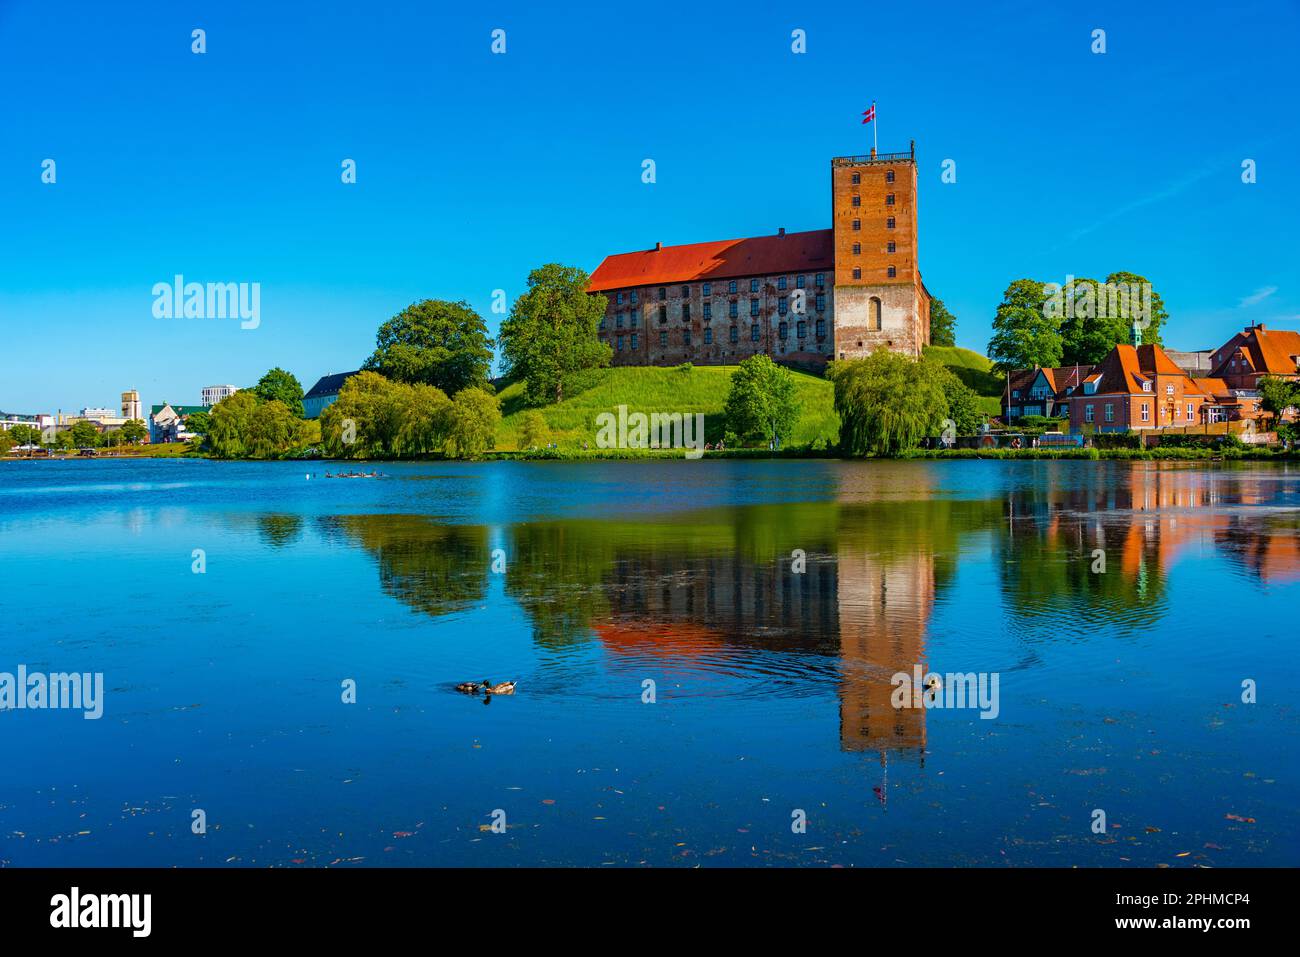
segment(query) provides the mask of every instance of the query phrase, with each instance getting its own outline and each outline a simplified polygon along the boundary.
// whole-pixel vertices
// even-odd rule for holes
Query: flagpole
[[[878,120],[875,109],[876,101],[872,100],[873,124],[873,152],[878,152]]]

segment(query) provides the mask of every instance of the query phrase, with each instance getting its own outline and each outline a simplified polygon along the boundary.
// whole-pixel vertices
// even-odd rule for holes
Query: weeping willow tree
[[[944,375],[951,375],[937,363],[912,359],[890,351],[882,347],[865,359],[833,363],[830,372],[835,388],[835,408],[841,419],[840,445],[845,454],[856,456],[872,455],[892,456],[918,445],[923,437],[938,435],[948,414]]]

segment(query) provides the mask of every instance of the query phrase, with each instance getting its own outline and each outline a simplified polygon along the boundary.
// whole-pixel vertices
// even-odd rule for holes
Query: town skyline
[[[609,253],[829,227],[826,157],[869,150],[872,128],[859,125],[860,111],[875,99],[882,152],[917,142],[921,266],[928,288],[958,316],[957,344],[984,354],[1001,290],[1022,275],[1057,282],[1122,266],[1154,283],[1171,314],[1164,341],[1177,349],[1207,349],[1250,322],[1294,327],[1300,304],[1286,235],[1298,188],[1282,171],[1298,140],[1280,125],[1287,36],[1296,12],[1267,3],[1242,23],[1191,10],[1177,18],[1103,4],[1077,16],[1009,4],[980,22],[997,27],[978,43],[958,28],[925,38],[926,55],[947,65],[932,77],[912,66],[915,50],[884,47],[862,68],[861,42],[824,12],[763,12],[727,25],[729,58],[712,56],[729,12],[694,12],[690,32],[669,12],[633,20],[590,7],[562,25],[528,10],[432,18],[417,11],[339,31],[346,7],[326,3],[309,25],[237,4],[223,11],[142,9],[103,20],[88,6],[83,29],[66,35],[43,27],[41,7],[17,2],[0,15],[0,74],[43,90],[41,108],[19,111],[4,135],[0,196],[23,228],[6,235],[0,301],[12,363],[0,393],[0,409],[49,412],[108,404],[123,389],[139,389],[146,403],[194,403],[208,383],[252,384],[270,366],[286,368],[304,383],[359,367],[381,322],[422,298],[466,299],[497,333],[496,289],[513,303],[531,268],[554,260],[592,271]],[[203,282],[260,283],[263,319],[255,329],[227,320],[154,318],[152,287],[179,274]],[[660,50],[655,99],[627,99],[627,82],[587,84],[571,53],[590,50],[596,71],[618,71],[610,40],[631,31]],[[699,117],[698,85],[734,83],[739,62],[750,92]],[[432,39],[439,52],[395,78],[378,66]],[[109,60],[135,64],[98,86],[71,81],[66,63],[88,71]],[[162,117],[208,118],[174,136]],[[938,4],[931,11],[953,25],[965,14]],[[1032,65],[1007,56],[1024,47],[1041,51]],[[191,52],[193,28],[205,29],[206,53]],[[1242,183],[1242,160],[1256,161],[1257,182]],[[357,183],[342,183],[341,164],[355,160]],[[1091,53],[1096,28],[1106,30],[1106,53]],[[44,159],[56,160],[56,182],[42,183]],[[496,28],[506,30],[504,54],[490,52]],[[1210,44],[1252,56],[1204,56]],[[956,183],[941,182],[943,161],[955,162]],[[655,183],[643,183],[643,160],[655,160]],[[792,51],[794,30],[805,31],[806,53]],[[1230,229],[1238,220],[1252,223],[1243,242]],[[954,69],[969,75],[961,90],[950,88]]]

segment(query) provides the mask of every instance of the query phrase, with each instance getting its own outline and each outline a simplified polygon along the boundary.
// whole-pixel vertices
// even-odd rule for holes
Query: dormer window
[[[1142,383],[1143,391],[1146,392],[1152,392],[1152,386],[1150,381],[1146,381]]]

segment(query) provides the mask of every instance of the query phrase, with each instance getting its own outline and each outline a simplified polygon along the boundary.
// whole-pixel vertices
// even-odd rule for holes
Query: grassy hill
[[[926,346],[925,356],[937,359],[981,397],[979,405],[980,411],[993,415],[1000,414],[1000,400],[1004,390],[1004,378],[992,369],[991,360],[973,351],[957,347]]]
[[[627,405],[629,413],[704,412],[706,440],[715,443],[723,437],[724,425],[722,413],[735,367],[696,366],[684,371],[676,368],[626,367],[595,370],[582,385],[581,391],[559,403],[538,408],[551,431],[551,439],[563,448],[579,447],[584,440],[595,448],[596,416],[602,412],[617,412],[618,405]],[[800,419],[788,444],[796,446],[823,440],[833,442],[838,438],[839,420],[833,409],[833,384],[822,378],[793,371],[801,407]],[[497,434],[497,450],[515,450],[522,417],[529,407],[524,403],[522,383],[516,382],[503,387],[499,393],[504,417]]]

